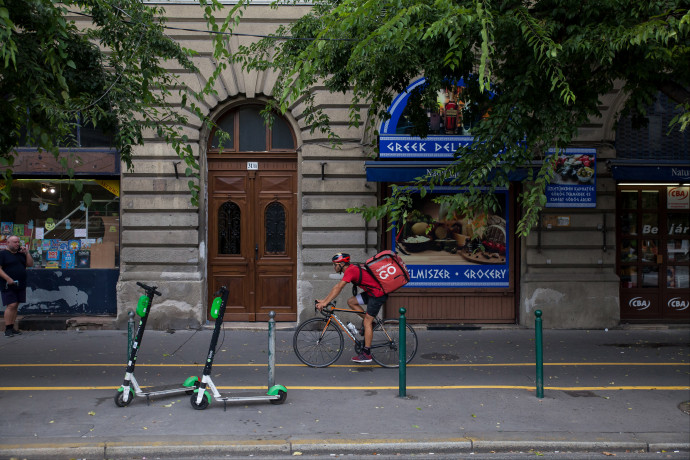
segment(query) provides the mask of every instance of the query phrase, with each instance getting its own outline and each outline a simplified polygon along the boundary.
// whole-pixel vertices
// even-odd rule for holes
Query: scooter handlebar
[[[158,291],[156,286],[149,286],[143,283],[139,282],[135,283],[141,287],[148,292],[150,292],[155,295],[159,296],[163,295]]]
[[[214,293],[214,297],[217,297],[222,295],[223,291],[227,291],[227,287],[222,285],[216,293]]]

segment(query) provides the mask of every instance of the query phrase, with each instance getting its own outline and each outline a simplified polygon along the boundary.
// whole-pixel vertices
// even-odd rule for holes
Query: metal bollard
[[[128,335],[127,356],[127,360],[129,360],[133,343],[134,331],[134,312],[129,310],[128,315]]]
[[[406,397],[406,316],[405,318],[406,308],[399,308],[400,315],[399,326],[399,397]]]
[[[271,310],[269,314],[268,331],[268,387],[269,389],[273,387],[275,383],[275,377],[274,379],[275,369],[275,312]]]
[[[544,398],[543,379],[543,360],[542,327],[542,310],[535,310],[535,340],[536,362],[536,394],[537,398]]]

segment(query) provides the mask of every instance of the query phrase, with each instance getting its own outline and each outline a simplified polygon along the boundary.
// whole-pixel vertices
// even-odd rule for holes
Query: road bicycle
[[[358,310],[337,308],[335,302],[331,302],[319,312],[324,316],[311,318],[305,321],[298,326],[293,337],[293,348],[299,360],[306,365],[313,367],[326,367],[337,361],[343,353],[344,345],[343,331],[353,341],[355,351],[358,355],[364,346],[364,338],[358,338],[337,315],[336,312],[353,313],[363,316],[364,312]],[[393,368],[399,367],[399,321],[395,319],[384,319],[374,318],[372,343],[370,348],[373,360],[382,367]],[[410,325],[406,324],[405,342],[406,346],[406,363],[410,362],[416,354],[418,343],[416,332]]]

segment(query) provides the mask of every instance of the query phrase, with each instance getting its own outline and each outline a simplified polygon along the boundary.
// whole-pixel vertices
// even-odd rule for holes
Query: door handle
[[[258,259],[258,252],[259,248],[257,243],[255,246],[255,259]]]

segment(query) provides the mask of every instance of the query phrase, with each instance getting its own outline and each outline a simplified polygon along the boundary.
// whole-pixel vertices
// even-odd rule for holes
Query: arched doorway
[[[208,292],[210,299],[221,286],[227,286],[229,293],[225,321],[268,321],[270,311],[275,311],[277,321],[296,321],[296,200],[297,184],[296,139],[286,119],[276,115],[271,125],[266,125],[260,112],[264,106],[257,104],[248,104],[236,107],[223,114],[215,123],[231,136],[224,140],[217,128],[212,131],[208,142],[208,255]]]

